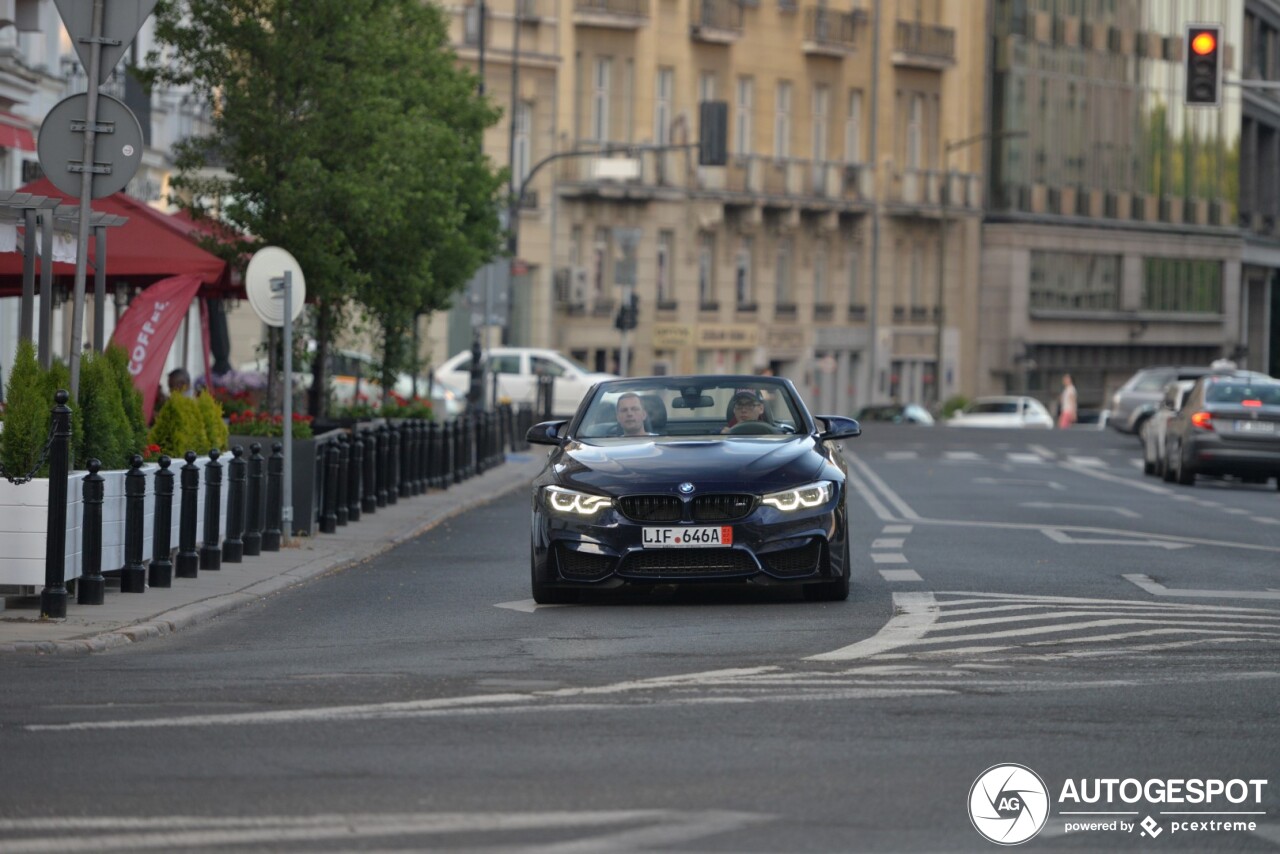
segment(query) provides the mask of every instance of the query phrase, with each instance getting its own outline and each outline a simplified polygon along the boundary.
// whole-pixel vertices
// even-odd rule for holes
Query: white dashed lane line
[[[904,554],[896,553],[872,553],[871,556],[872,561],[877,564],[904,564],[908,562]]]
[[[871,549],[902,549],[904,540],[901,538],[879,538],[872,541]]]
[[[909,569],[900,569],[896,570],[881,570],[879,571],[884,580],[891,582],[922,582],[923,580],[919,574],[915,570]]]

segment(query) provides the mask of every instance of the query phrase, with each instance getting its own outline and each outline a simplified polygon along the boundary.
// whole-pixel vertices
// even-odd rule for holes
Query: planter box
[[[19,486],[0,480],[0,587],[42,588],[45,582],[45,557],[47,537],[49,479],[37,479]],[[100,471],[104,481],[101,569],[104,573],[119,570],[124,563],[125,517],[125,470]],[[69,474],[64,577],[68,582],[83,574],[83,481],[88,471],[76,471]],[[154,546],[154,526],[155,510],[154,477],[159,465],[147,464],[142,469],[147,478],[147,491],[144,503],[143,560],[149,562]],[[179,459],[170,469],[175,475],[170,543],[177,549],[180,527],[181,490],[180,469],[185,463]],[[203,471],[209,460],[207,456],[196,459],[196,464],[201,470],[201,487],[198,494],[196,538],[201,543],[206,499]],[[226,481],[224,468],[224,482],[220,497],[220,542],[226,530]]]
[[[311,438],[293,439],[292,470],[293,528],[292,536],[312,536],[317,532],[320,509],[320,498],[324,474],[322,466],[323,460],[317,458],[317,448],[323,443],[349,431],[338,429]],[[248,459],[250,445],[255,442],[261,444],[264,458],[270,458],[272,443],[282,440],[277,437],[231,435],[228,440],[228,448],[241,445],[245,452],[243,459]],[[224,472],[224,499],[226,477]],[[231,459],[229,451],[225,459]]]

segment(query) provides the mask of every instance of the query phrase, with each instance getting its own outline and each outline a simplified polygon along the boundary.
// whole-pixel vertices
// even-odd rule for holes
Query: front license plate
[[[1235,432],[1268,435],[1276,434],[1276,424],[1273,422],[1259,421],[1248,421],[1238,420],[1234,422]]]
[[[705,527],[646,527],[642,529],[642,543],[645,548],[686,548],[731,546],[733,541],[733,526],[707,526]]]

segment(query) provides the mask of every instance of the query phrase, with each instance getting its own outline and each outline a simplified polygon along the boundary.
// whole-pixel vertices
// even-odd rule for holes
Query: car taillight
[[[1241,405],[1245,407],[1262,407],[1261,399],[1246,399],[1241,402]]]
[[[1191,417],[1191,422],[1195,427],[1206,430],[1213,430],[1212,419],[1212,415],[1208,412],[1200,411],[1195,413]]]

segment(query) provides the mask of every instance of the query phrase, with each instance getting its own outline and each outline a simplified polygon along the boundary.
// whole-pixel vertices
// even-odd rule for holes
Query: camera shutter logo
[[[1046,823],[1049,812],[1049,797],[1047,787],[1038,774],[1025,766],[1014,764],[1000,764],[987,769],[974,781],[969,794],[968,808],[971,821],[977,831],[989,841],[1003,845],[1016,845],[1027,841],[1039,833]]]

